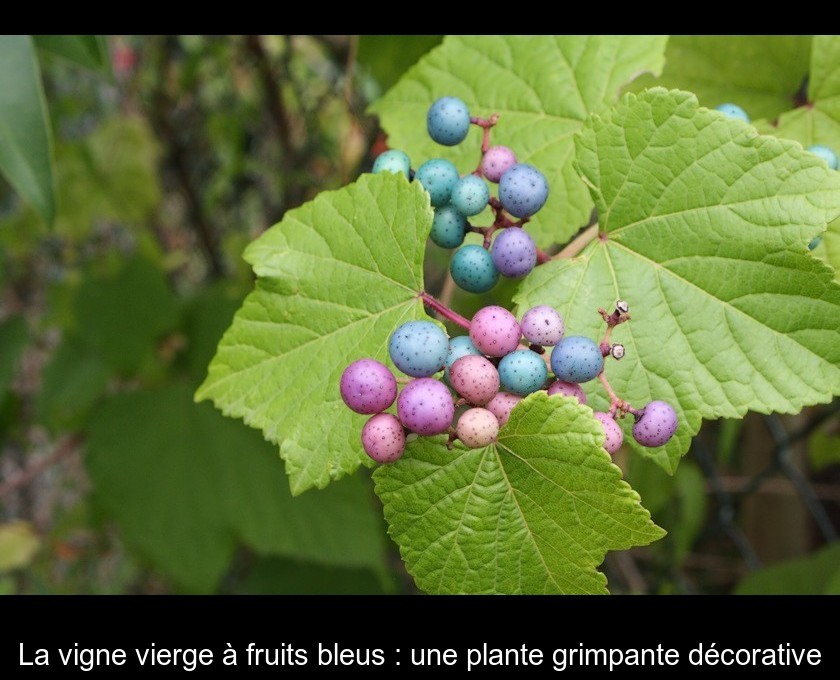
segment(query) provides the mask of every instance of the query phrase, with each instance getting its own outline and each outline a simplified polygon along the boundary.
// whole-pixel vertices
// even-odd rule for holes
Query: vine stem
[[[583,231],[567,245],[555,255],[553,259],[568,259],[576,256],[592,241],[598,236],[599,225],[596,223]]]
[[[637,417],[641,416],[641,411],[632,407],[628,402],[618,397],[608,380],[603,370],[597,376],[610,398],[610,404],[609,413],[614,419],[617,411],[621,411],[625,413],[629,413]]]
[[[423,290],[419,295],[425,305],[432,309],[444,318],[456,324],[469,331],[470,329],[470,323],[467,319],[448,307],[439,300],[429,294]]]

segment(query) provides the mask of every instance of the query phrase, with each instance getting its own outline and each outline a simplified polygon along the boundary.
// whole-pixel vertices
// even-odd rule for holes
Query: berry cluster
[[[543,256],[532,237],[521,228],[547,202],[548,184],[544,175],[533,166],[518,162],[515,153],[506,146],[489,146],[490,129],[499,121],[497,113],[487,119],[471,117],[467,105],[457,97],[442,97],[433,103],[427,114],[427,129],[432,139],[442,145],[453,146],[466,139],[471,123],[483,129],[480,164],[472,173],[461,176],[454,163],[438,158],[427,160],[413,173],[409,157],[400,150],[388,150],[377,157],[373,167],[373,173],[385,171],[404,174],[409,179],[416,179],[428,192],[435,212],[430,237],[437,246],[449,249],[458,248],[451,261],[450,270],[455,283],[468,292],[482,293],[491,289],[501,276],[520,278],[528,274]],[[493,224],[487,227],[474,226],[467,221],[482,212],[489,204],[495,217]],[[484,238],[483,245],[462,245],[468,232],[481,233]],[[486,180],[498,184],[498,198],[492,197]]]
[[[607,391],[611,404],[608,412],[594,412],[605,433],[605,449],[613,455],[623,443],[623,431],[615,420],[629,414],[634,416],[633,436],[638,443],[650,447],[663,446],[678,428],[675,410],[663,401],[653,401],[640,411],[616,396],[604,374],[604,358],[622,359],[625,347],[609,343],[612,328],[630,319],[626,302],[618,301],[614,313],[598,310],[608,327],[601,344],[583,336],[566,336],[564,319],[554,308],[544,305],[531,308],[518,321],[510,311],[493,305],[480,309],[466,325],[470,334],[450,338],[431,321],[413,321],[402,324],[391,334],[388,350],[394,365],[407,376],[398,397],[398,380],[385,365],[372,359],[361,359],[350,364],[343,373],[340,387],[343,401],[355,412],[372,416],[362,430],[363,448],[372,459],[383,463],[396,461],[403,453],[407,435],[431,436],[449,433],[450,444],[457,439],[470,448],[484,447],[495,441],[500,428],[505,425],[514,406],[526,395],[546,388],[548,395],[572,396],[585,405],[586,396],[579,384],[598,378]],[[386,413],[396,399],[397,415]],[[549,379],[549,368],[555,379]]]

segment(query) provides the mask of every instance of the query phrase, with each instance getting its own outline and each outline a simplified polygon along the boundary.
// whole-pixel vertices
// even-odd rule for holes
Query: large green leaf
[[[422,56],[441,42],[443,36],[439,35],[360,35],[358,39],[358,62],[368,69],[383,89],[391,87],[407,69],[415,63]]]
[[[7,35],[0,38],[0,170],[19,194],[34,207],[46,222],[51,223],[55,213],[52,159],[52,137],[47,114],[47,110],[35,48],[31,36]]]
[[[750,36],[723,36],[674,35],[670,37],[666,51],[665,65],[660,78],[642,77],[633,85],[634,91],[654,85],[693,91],[704,106],[713,107],[726,102],[734,103],[745,109],[752,118],[773,117],[791,108],[808,70],[811,36],[754,35]]]
[[[107,44],[104,36],[98,35],[37,35],[33,38],[38,48],[69,60],[84,67],[94,70],[106,71],[108,65]]]
[[[418,294],[423,289],[422,266],[424,249],[432,218],[428,195],[417,183],[409,184],[404,177],[384,173],[364,176],[356,183],[335,192],[323,192],[316,199],[295,210],[248,247],[244,255],[258,276],[256,290],[247,297],[222,340],[196,399],[211,399],[225,414],[243,418],[250,425],[260,428],[269,440],[279,443],[294,494],[315,486],[319,488],[355,470],[366,459],[359,434],[365,418],[350,412],[341,400],[338,385],[343,368],[361,356],[386,361],[388,337],[400,323],[425,316]]]
[[[194,405],[189,386],[174,384],[164,388],[121,395],[104,402],[91,417],[87,462],[97,504],[116,520],[127,543],[189,591],[213,591],[227,566],[239,540],[260,553],[287,556],[324,564],[380,569],[383,550],[380,521],[369,496],[369,489],[360,478],[351,478],[320,494],[292,499],[280,460],[259,433],[222,416],[209,405]]]
[[[834,543],[810,555],[763,568],[748,575],[739,583],[735,590],[735,594],[752,595],[762,594],[809,595],[816,595],[834,593],[839,594],[836,588],[837,580],[840,575],[840,544]]]
[[[462,173],[473,171],[480,158],[480,133],[474,129],[463,144],[448,149],[430,140],[426,127],[426,112],[436,98],[446,95],[458,96],[468,104],[472,115],[487,116],[495,112],[502,117],[493,132],[493,143],[511,146],[520,161],[534,164],[547,176],[550,187],[550,199],[527,229],[541,245],[567,241],[590,217],[593,201],[573,169],[574,149],[573,136],[591,111],[599,111],[616,100],[620,87],[644,71],[658,72],[662,67],[666,37],[631,36],[448,36],[442,45],[429,53],[371,108],[378,114],[391,146],[406,150],[416,168],[427,158],[444,157],[455,161]]]
[[[830,268],[808,254],[807,245],[840,211],[840,176],[795,143],[758,135],[753,127],[699,107],[693,94],[656,88],[640,95],[626,95],[612,112],[592,118],[577,139],[579,170],[595,198],[605,239],[596,239],[576,258],[542,265],[524,281],[515,299],[521,310],[537,304],[555,305],[565,315],[568,332],[598,337],[605,326],[594,310],[619,298],[629,301],[633,320],[616,328],[612,338],[627,347],[625,359],[607,364],[609,378],[618,393],[639,407],[654,398],[673,403],[680,419],[676,436],[664,447],[638,450],[672,472],[704,418],[740,417],[749,409],[761,412],[797,412],[803,405],[825,402],[840,391],[840,345],[837,341],[837,320],[840,316],[840,287],[832,281]],[[604,410],[608,399],[594,381],[586,387],[594,408]]]
[[[568,398],[550,397],[539,391],[516,406],[494,445],[470,451],[458,444],[449,452],[442,437],[420,439],[409,445],[407,452],[396,464],[381,466],[374,473],[377,494],[383,502],[390,532],[419,588],[432,593],[606,593],[606,577],[596,569],[607,552],[655,542],[664,534],[641,505],[638,494],[621,478],[621,472],[603,449],[603,431],[589,409]]]

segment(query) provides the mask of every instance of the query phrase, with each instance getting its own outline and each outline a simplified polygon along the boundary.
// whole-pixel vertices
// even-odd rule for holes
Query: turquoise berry
[[[468,217],[479,214],[488,204],[490,196],[489,189],[485,181],[479,177],[474,175],[467,175],[459,180],[456,184],[452,192],[451,199],[451,204],[462,214]]]
[[[464,140],[468,133],[470,124],[470,114],[467,105],[459,98],[448,96],[437,99],[430,107],[427,114],[427,127],[429,134],[434,141],[445,146],[455,146]]]
[[[816,155],[825,161],[829,167],[834,170],[838,170],[838,155],[830,148],[823,145],[813,145],[808,147],[808,151]]]
[[[498,370],[502,388],[506,391],[525,396],[542,388],[548,377],[547,367],[542,356],[530,350],[517,350],[503,357],[499,363]]]
[[[453,163],[444,159],[432,159],[422,164],[415,174],[415,179],[430,193],[431,206],[440,207],[449,203],[452,192],[460,177],[457,169]]]
[[[390,149],[380,154],[376,159],[373,166],[373,173],[379,173],[385,171],[397,174],[402,174],[409,180],[410,166],[410,160],[408,155],[402,151],[394,149]]]
[[[746,112],[740,107],[735,104],[729,103],[723,103],[716,107],[717,110],[730,117],[741,120],[747,123],[751,122],[750,118]]]
[[[580,383],[594,379],[601,371],[603,367],[603,356],[599,347],[595,342],[585,336],[568,336],[555,346],[551,354],[551,364],[553,372],[560,381]]]
[[[452,204],[436,207],[430,235],[431,240],[440,247],[449,249],[456,248],[462,244],[466,234],[467,224],[466,218]]]
[[[450,271],[454,280],[458,286],[469,292],[476,293],[488,292],[498,281],[499,275],[489,252],[480,246],[473,244],[460,247],[453,256],[450,265]]]
[[[449,340],[445,333],[435,324],[429,321],[412,321],[401,324],[392,334],[389,341],[389,356],[398,369],[407,375],[414,377],[429,377],[443,368],[449,348]]]

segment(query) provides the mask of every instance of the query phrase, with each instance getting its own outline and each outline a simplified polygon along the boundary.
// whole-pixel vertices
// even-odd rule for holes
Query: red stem
[[[423,290],[418,296],[423,300],[424,304],[432,309],[444,318],[460,326],[468,331],[470,330],[470,323],[467,319],[451,309],[435,298]]]

